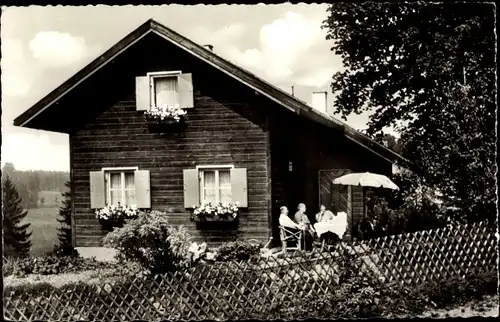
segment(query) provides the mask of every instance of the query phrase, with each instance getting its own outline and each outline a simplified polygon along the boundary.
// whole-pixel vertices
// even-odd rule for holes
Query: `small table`
[[[342,237],[346,231],[347,227],[347,223],[344,217],[345,216],[337,216],[333,221],[329,222],[319,222],[315,224],[314,223],[314,228],[318,236],[318,237],[327,232],[331,232],[336,234],[339,238],[343,238]],[[324,246],[324,242],[323,240],[322,247]]]
[[[320,222],[315,224],[314,223],[314,228],[319,236],[327,232],[332,232],[336,234],[340,237],[342,237],[345,232],[347,227],[346,223],[334,223]]]

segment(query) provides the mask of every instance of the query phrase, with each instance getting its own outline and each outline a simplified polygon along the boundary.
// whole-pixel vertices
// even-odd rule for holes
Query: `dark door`
[[[305,167],[304,163],[299,158],[295,157],[290,159],[287,163],[287,175],[288,179],[287,188],[288,193],[287,196],[287,202],[289,209],[291,215],[295,214],[297,207],[299,203],[306,203],[305,196],[306,183],[305,180]]]
[[[352,223],[352,213],[351,190],[349,186],[333,184],[333,180],[338,177],[342,176],[351,172],[349,169],[331,169],[329,170],[319,170],[319,205],[323,204],[328,209],[335,213],[338,212],[346,212],[348,221],[348,231],[351,227]]]

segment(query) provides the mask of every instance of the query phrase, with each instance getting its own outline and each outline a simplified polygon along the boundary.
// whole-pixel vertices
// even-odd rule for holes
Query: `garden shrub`
[[[8,295],[12,295],[13,293],[24,294],[29,294],[33,298],[40,296],[45,296],[50,293],[55,292],[61,293],[67,291],[73,291],[82,293],[86,292],[93,287],[93,286],[86,283],[82,281],[70,283],[57,287],[51,284],[46,282],[30,284],[6,285],[3,292],[4,296]]]
[[[117,249],[117,257],[119,260],[134,261],[139,263],[146,269],[154,273],[161,273],[175,270],[186,265],[187,250],[189,249],[190,242],[190,238],[185,228],[175,228],[169,225],[166,214],[163,212],[153,210],[147,213],[143,212],[139,214],[138,218],[130,221],[121,228],[116,229],[112,232],[106,235],[103,241],[104,245]]]
[[[222,244],[221,246],[217,248],[215,260],[224,262],[236,260],[237,261],[247,261],[251,259],[255,259],[260,258],[260,250],[263,246],[261,244],[254,242],[242,241],[238,241],[230,242]]]
[[[339,255],[335,260],[336,269],[339,279],[339,285],[334,288],[327,294],[320,294],[314,291],[310,294],[301,295],[293,288],[286,288],[282,282],[278,292],[287,300],[277,302],[272,308],[257,314],[252,313],[248,316],[257,319],[293,319],[297,320],[311,318],[328,319],[332,317],[349,319],[356,318],[365,318],[387,316],[394,316],[411,312],[420,312],[428,304],[422,298],[413,293],[410,288],[394,284],[384,284],[367,271],[362,269],[362,265],[355,257],[346,250],[338,249]],[[291,282],[295,284],[311,283],[306,274],[307,268],[301,264],[300,267],[291,267],[288,271],[293,270],[303,276]],[[280,275],[280,279],[275,281],[275,285],[280,284],[281,279],[287,279]],[[260,281],[256,277],[256,282]]]
[[[179,266],[187,266],[190,264],[188,260],[190,248],[192,244],[191,237],[187,229],[183,226],[179,226],[178,228],[170,226],[168,229],[168,234],[167,241],[169,245],[172,257],[175,261],[179,263]]]
[[[54,274],[71,273],[89,270],[94,270],[104,268],[113,268],[117,265],[113,263],[101,262],[97,261],[93,258],[70,257],[50,256],[42,256],[40,257],[31,257],[15,259],[4,262],[3,272],[4,277],[12,275],[21,277],[30,274],[52,275]]]
[[[249,314],[249,317],[257,319],[269,319],[298,320],[314,318],[319,319],[342,318],[346,319],[363,318],[367,318],[396,316],[410,312],[420,312],[424,306],[418,304],[418,299],[408,296],[402,296],[403,293],[410,294],[410,289],[397,286],[392,286],[384,285],[364,276],[354,276],[345,281],[329,294],[320,294],[314,293],[300,297],[296,294],[290,291],[283,290],[280,293],[293,300],[278,302],[272,307],[266,311]]]
[[[411,294],[422,299],[422,301],[428,302],[437,307],[440,308],[453,304],[463,304],[472,300],[480,299],[484,296],[498,294],[498,276],[496,270],[488,272],[481,271],[481,270],[474,269],[463,277],[457,276],[445,280],[433,282],[428,282],[417,287],[412,290]]]
[[[55,256],[63,257],[65,256],[74,257],[78,257],[79,255],[77,249],[73,248],[72,245],[58,244],[60,245],[54,245],[52,253]]]
[[[13,274],[15,269],[19,264],[20,261],[21,263],[21,259],[20,258],[12,257],[8,259],[7,260],[4,256],[3,260],[2,271],[4,277],[9,276]]]
[[[395,201],[393,196],[389,195],[383,196],[378,196],[374,195],[367,198],[367,202],[366,206],[368,215],[359,221],[354,223],[353,230],[354,237],[362,239],[367,239],[399,234],[416,232],[416,231],[436,229],[446,226],[447,222],[442,210],[439,206],[424,198],[418,206],[414,205],[401,204]]]

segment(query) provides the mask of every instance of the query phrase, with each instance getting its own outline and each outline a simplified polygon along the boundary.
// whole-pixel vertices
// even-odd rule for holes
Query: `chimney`
[[[327,91],[321,91],[317,92],[313,92],[312,95],[312,107],[317,110],[324,113],[327,113]]]
[[[205,47],[211,51],[213,51],[214,46],[210,44],[207,44],[203,46]]]

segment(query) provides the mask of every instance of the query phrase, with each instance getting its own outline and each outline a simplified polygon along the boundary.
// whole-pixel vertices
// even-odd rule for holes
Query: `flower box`
[[[146,123],[149,131],[152,132],[159,133],[171,131],[181,130],[186,127],[185,126],[185,122],[184,117],[180,117],[179,121],[172,120],[170,119],[166,119],[160,122],[156,120],[146,118]]]
[[[234,222],[238,220],[238,215],[233,216],[233,214],[226,216],[193,216],[192,219],[195,222]]]
[[[133,219],[137,218],[139,212],[135,205],[124,207],[119,205],[117,206],[107,206],[100,209],[95,209],[96,217],[104,230],[111,231],[116,227],[118,228],[122,227],[127,219]]]
[[[103,230],[109,231],[113,231],[114,227],[119,228],[123,227],[123,225],[125,221],[123,218],[115,218],[106,220],[101,218],[99,218],[99,221],[101,225]]]
[[[223,203],[213,204],[210,202],[203,202],[199,207],[193,206],[194,210],[191,217],[192,221],[199,222],[234,222],[238,220],[239,216],[239,212],[238,203]]]
[[[178,129],[182,129],[185,125],[184,115],[186,114],[186,111],[182,109],[177,105],[173,106],[164,105],[163,107],[152,106],[149,110],[144,113],[144,118],[149,130],[153,132],[163,132]]]

